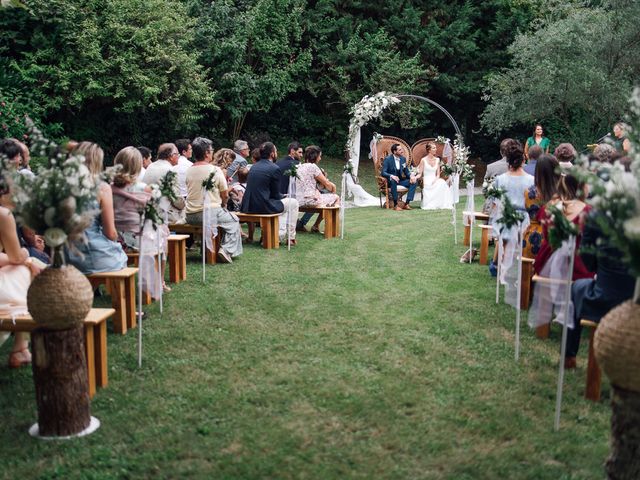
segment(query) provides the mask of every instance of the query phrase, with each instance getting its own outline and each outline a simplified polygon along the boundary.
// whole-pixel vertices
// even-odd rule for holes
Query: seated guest
[[[298,203],[296,199],[286,198],[279,192],[280,169],[273,163],[277,157],[277,150],[274,144],[270,142],[266,142],[261,145],[260,150],[261,159],[250,169],[247,181],[247,185],[241,208],[242,213],[279,213],[279,240],[284,241],[288,233],[293,245],[295,245],[295,226],[298,215]]]
[[[90,172],[97,189],[96,207],[99,208],[99,213],[95,216],[92,224],[85,232],[85,239],[81,241],[76,241],[66,252],[69,263],[73,265],[84,274],[121,270],[127,266],[127,257],[117,239],[117,234],[114,217],[113,197],[111,187],[100,179],[103,168],[103,151],[97,144],[89,142],[82,142],[74,149],[73,154],[84,156],[86,165]]]
[[[27,227],[18,225],[17,233],[21,247],[26,248],[28,251],[30,256],[36,258],[45,264],[51,263],[51,259],[45,250],[45,243],[43,237],[35,234],[35,232]]]
[[[180,194],[183,198],[186,198],[187,192],[185,180],[185,176],[188,169],[192,164],[191,160],[192,154],[192,147],[189,139],[180,139],[175,141],[175,145],[179,153],[178,161],[172,166],[173,170],[177,175],[177,181]]]
[[[164,143],[158,149],[158,153],[157,160],[149,166],[142,181],[148,185],[159,185],[168,172],[172,172],[174,167],[178,165],[178,159],[179,153],[177,147],[172,143]],[[185,224],[185,213],[184,215],[185,202],[180,193],[180,188],[176,180],[174,192],[177,198],[169,207],[168,216],[168,222],[171,224]]]
[[[444,179],[440,178],[441,166],[440,160],[436,155],[437,145],[433,142],[429,142],[426,147],[426,156],[422,158],[418,169],[417,180],[422,179],[423,184],[421,204],[421,209],[427,210],[438,209],[449,209],[453,208],[453,200],[451,191]]]
[[[250,152],[249,146],[247,142],[239,139],[234,142],[233,152],[234,150],[234,158],[230,164],[225,169],[227,177],[232,179],[232,181],[235,181],[236,171],[240,168],[245,167],[249,164],[246,159]]]
[[[588,270],[595,272],[595,278],[577,279],[572,286],[572,299],[574,307],[574,328],[568,330],[565,358],[565,368],[575,368],[582,329],[579,320],[584,319],[599,322],[612,308],[633,297],[635,281],[623,259],[623,255],[618,249],[611,245],[609,237],[603,234],[596,218],[600,213],[592,212],[587,218],[582,236],[582,249],[579,254],[581,260]]]
[[[12,204],[9,180],[0,172],[0,311],[7,313],[25,313],[27,304],[27,292],[33,275],[39,273],[40,269],[33,263],[26,249],[21,248],[16,232],[16,223],[11,211]],[[31,363],[31,355],[28,349],[28,333],[17,332],[8,362],[10,368],[17,368]]]
[[[238,182],[234,184],[231,188],[229,192],[229,198],[227,204],[227,209],[230,211],[240,211],[240,207],[242,202],[242,199],[246,190],[246,184],[249,171],[248,167],[245,167],[238,169],[237,174]]]
[[[151,150],[147,147],[143,146],[136,147],[140,152],[143,158],[142,162],[142,166],[140,176],[141,179],[144,179],[147,169],[152,162],[152,154]]]
[[[570,175],[562,174],[558,184],[558,198],[552,199],[546,206],[542,206],[538,214],[538,219],[543,225],[543,242],[538,253],[535,258],[534,269],[537,274],[541,274],[543,268],[553,253],[553,249],[549,243],[548,238],[548,232],[549,228],[547,220],[548,216],[546,209],[552,206],[560,208],[565,218],[577,226],[580,233],[587,213],[592,208],[579,198],[579,193],[582,187],[576,178]],[[574,263],[574,269],[572,278],[574,281],[581,278],[593,278],[593,274],[585,265],[581,260],[580,256],[576,255]],[[581,234],[576,237],[576,252],[579,251]]]
[[[520,143],[512,139],[507,139],[504,143],[504,152],[508,167],[508,171],[496,177],[494,181],[495,187],[504,190],[511,203],[516,209],[524,212],[525,208],[525,193],[534,183],[534,178],[523,170],[524,157],[522,147]],[[497,268],[496,264],[498,252],[496,247],[494,255],[494,260],[490,262],[489,269],[492,276],[497,275]],[[502,231],[502,238],[504,242],[512,241],[512,230]]]
[[[22,160],[22,150],[19,144],[15,141],[11,139],[3,139],[0,143],[0,152],[6,159],[6,168],[14,169],[15,171],[19,170]]]
[[[614,154],[616,153],[616,149],[610,144],[603,143],[596,146],[593,152],[593,156],[594,156],[596,160],[602,163],[613,163]]]
[[[543,151],[541,147],[537,145],[533,145],[529,150],[528,160],[524,167],[525,172],[531,175],[535,175],[535,170],[537,161],[543,153]]]
[[[192,141],[193,155],[196,161],[188,170],[186,176],[187,193],[186,206],[186,220],[188,224],[197,225],[203,225],[203,199],[207,202],[212,211],[215,224],[222,236],[218,256],[224,263],[231,263],[232,259],[242,254],[243,250],[240,225],[237,217],[226,209],[228,198],[228,187],[225,175],[221,168],[213,165],[213,150],[212,143],[208,138],[198,137]],[[213,173],[215,188],[204,195],[203,182]]]
[[[535,184],[528,188],[524,195],[525,208],[529,216],[530,223],[524,234],[523,241],[523,256],[529,258],[535,258],[539,251],[543,240],[543,231],[542,226],[538,218],[538,214],[541,207],[553,199],[557,199],[557,191],[560,175],[558,171],[559,165],[557,159],[551,155],[543,154],[536,162],[536,167],[534,180]],[[531,159],[533,157],[535,149],[540,148],[534,145],[529,151]]]
[[[560,165],[560,167],[564,169],[571,168],[578,154],[572,144],[568,143],[562,143],[554,150],[554,155],[557,159]]]
[[[21,148],[21,158],[20,163],[18,167],[18,172],[22,175],[30,176],[31,177],[35,176],[30,167],[30,152],[27,146],[22,142],[14,138],[10,138]]]
[[[500,149],[501,159],[488,164],[486,170],[483,182],[492,182],[497,176],[507,172],[508,168],[504,150],[504,146],[512,139],[503,139],[500,144]],[[484,203],[482,211],[486,214],[489,214],[493,203],[491,199],[487,199]]]
[[[236,181],[237,174],[237,170],[233,171],[233,173],[229,174],[230,167],[234,161],[235,157],[235,153],[231,149],[223,148],[214,153],[213,158],[212,164],[220,168],[223,172],[228,183],[232,183]]]
[[[296,196],[299,206],[321,207],[338,205],[340,199],[336,193],[336,185],[329,181],[321,170],[317,165],[320,161],[322,157],[322,152],[320,148],[314,145],[311,145],[306,148],[304,153],[305,163],[299,165],[297,171],[298,177],[296,180]],[[314,232],[319,232],[319,226],[322,221],[322,216],[318,213],[318,217],[311,230]],[[321,193],[317,186],[320,186],[329,193]]]
[[[417,184],[416,177],[411,174],[407,166],[406,159],[403,155],[404,151],[403,146],[394,143],[391,147],[391,154],[384,159],[381,174],[388,182],[391,192],[394,205],[394,210],[398,211],[411,209],[410,204],[414,197]],[[399,185],[408,189],[406,201],[403,208],[398,206],[398,195],[397,188]]]
[[[115,175],[112,186],[115,224],[118,235],[118,240],[125,249],[138,251],[139,247],[138,238],[141,232],[142,213],[147,202],[150,198],[150,191],[139,179],[142,163],[142,154],[134,147],[126,147],[120,150],[114,159],[114,165],[121,165],[119,172]]]
[[[288,155],[277,161],[276,164],[282,173],[280,180],[280,193],[284,195],[288,194],[289,180],[289,176],[283,174],[290,169],[292,165],[299,165],[303,155],[303,150],[302,146],[299,142],[295,141],[288,144]]]
[[[251,152],[250,156],[252,164],[253,164],[257,163],[260,159],[260,149],[258,148],[254,148]]]

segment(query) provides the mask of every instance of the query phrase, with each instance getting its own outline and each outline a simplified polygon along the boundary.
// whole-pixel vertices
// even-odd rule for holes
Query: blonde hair
[[[102,173],[103,167],[104,152],[100,146],[93,142],[83,141],[75,147],[71,153],[84,156],[85,160],[85,164],[89,170],[95,181],[100,175]]]
[[[213,165],[219,166],[220,168],[225,169],[232,163],[235,158],[235,152],[232,150],[227,148],[223,148],[214,153],[213,159]]]
[[[114,165],[121,165],[121,168],[114,178],[113,182],[116,187],[122,188],[135,182],[142,168],[142,156],[138,149],[132,146],[124,148],[118,152],[114,159]]]

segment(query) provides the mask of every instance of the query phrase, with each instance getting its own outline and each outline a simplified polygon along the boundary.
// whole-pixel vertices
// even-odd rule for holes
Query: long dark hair
[[[543,154],[538,158],[535,169],[535,183],[536,189],[543,202],[546,203],[554,197],[558,191],[558,183],[560,179],[559,168],[559,162],[553,155]]]

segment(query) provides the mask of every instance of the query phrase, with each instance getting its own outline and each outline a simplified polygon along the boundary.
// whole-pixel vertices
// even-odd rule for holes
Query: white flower
[[[624,222],[624,231],[627,238],[633,240],[640,240],[640,216],[636,216]]]
[[[67,238],[67,234],[62,229],[58,228],[48,228],[44,234],[44,238],[47,245],[54,248],[60,246],[65,243]]]

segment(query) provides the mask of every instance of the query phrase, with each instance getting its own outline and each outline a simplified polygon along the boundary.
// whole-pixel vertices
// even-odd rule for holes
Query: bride
[[[434,155],[437,147],[435,143],[431,142],[427,144],[427,155],[423,157],[418,168],[418,174],[417,178],[422,178],[423,182],[421,208],[426,210],[435,209],[449,209],[453,208],[452,196],[450,188],[445,181],[440,176],[440,159]]]

